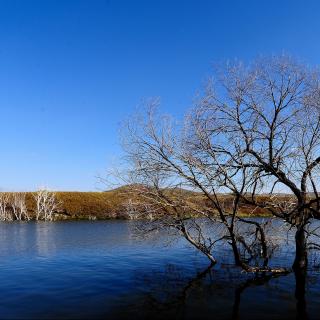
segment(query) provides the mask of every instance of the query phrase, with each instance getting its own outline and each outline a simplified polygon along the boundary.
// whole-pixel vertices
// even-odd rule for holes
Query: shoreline
[[[84,220],[91,221],[123,220],[142,220],[139,218],[132,219],[126,212],[128,196],[123,188],[102,192],[55,191],[56,198],[61,202],[60,209],[53,214],[53,221],[62,221],[66,220],[71,221],[82,221]],[[252,217],[272,217],[268,212],[261,210],[251,210],[254,209],[242,204],[238,216],[243,218]],[[36,204],[34,198],[34,192],[25,192],[25,200],[28,213],[31,221],[35,219]],[[226,203],[232,200],[231,196],[225,195],[220,195],[226,198]],[[12,196],[16,193],[14,192],[6,192]],[[200,195],[195,192],[195,196],[200,197]],[[200,199],[200,205],[202,200]]]

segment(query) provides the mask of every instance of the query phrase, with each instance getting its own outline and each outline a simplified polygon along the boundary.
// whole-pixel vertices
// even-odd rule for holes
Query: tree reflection
[[[234,302],[233,306],[232,319],[239,319],[239,313],[241,301],[241,296],[247,288],[258,286],[262,286],[269,282],[272,279],[274,279],[285,275],[281,274],[277,274],[279,275],[273,274],[264,274],[266,273],[259,275],[255,275],[255,277],[247,280],[242,283],[235,288]]]
[[[303,269],[295,269],[294,271],[296,284],[295,293],[297,314],[297,319],[308,319],[306,304],[305,293],[306,280],[307,274],[307,270]]]
[[[184,318],[190,314],[190,304],[194,298],[201,299],[199,292],[203,293],[204,303],[211,303],[206,294],[208,289],[209,294],[215,299],[213,303],[216,303],[220,310],[220,312],[224,312],[223,317],[229,319],[233,319],[246,318],[244,313],[240,318],[240,308],[243,295],[247,289],[260,286],[265,286],[270,280],[286,276],[283,274],[277,274],[267,273],[253,274],[253,278],[250,274],[242,274],[240,276],[232,269],[228,267],[222,272],[229,273],[228,277],[223,279],[219,279],[220,273],[210,265],[202,271],[197,273],[195,277],[187,281],[179,290],[174,290],[179,286],[173,287],[163,281],[163,285],[167,287],[163,290],[156,290],[157,292],[161,291],[162,296],[157,297],[155,292],[147,294],[145,301],[146,308],[152,313],[162,317],[167,314],[176,318]],[[297,277],[295,296],[297,300],[296,309],[296,313],[297,319],[307,319],[305,295],[305,277]],[[177,276],[177,283],[181,283],[182,279],[177,270],[175,270],[174,276]],[[173,276],[173,272],[172,268],[167,268],[168,277]],[[209,317],[209,313],[203,310],[204,317]],[[201,318],[202,314],[197,314],[197,317]],[[216,300],[217,295],[221,300]],[[226,298],[221,296],[228,294]],[[245,280],[240,280],[242,276]],[[233,302],[229,299],[233,297]],[[226,304],[221,305],[221,301]]]

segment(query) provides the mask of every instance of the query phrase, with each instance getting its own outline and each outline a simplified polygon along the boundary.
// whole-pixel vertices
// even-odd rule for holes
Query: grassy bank
[[[127,219],[128,217],[126,213],[125,206],[129,196],[121,188],[115,190],[104,192],[56,192],[56,197],[61,203],[60,209],[55,215],[54,220],[79,220],[83,219],[88,220],[119,219]],[[268,216],[268,211],[261,209],[254,209],[250,206],[240,205],[239,215],[244,216],[252,215],[253,212],[255,216]],[[26,194],[26,202],[28,213],[31,218],[35,218],[35,208],[36,204],[34,199],[34,195],[31,191]],[[232,206],[232,196],[220,195],[224,198],[225,208]],[[201,206],[201,204],[206,202],[204,198],[199,194],[195,193],[192,196],[197,199],[197,203]]]
[[[55,219],[60,220],[70,219],[75,220],[87,219],[91,220],[102,219],[122,219],[126,218],[124,212],[124,195],[115,191],[110,191],[106,192],[56,192],[56,197],[61,203],[59,211],[55,216]],[[35,202],[32,191],[26,194],[26,203],[29,215],[33,218],[35,215]]]

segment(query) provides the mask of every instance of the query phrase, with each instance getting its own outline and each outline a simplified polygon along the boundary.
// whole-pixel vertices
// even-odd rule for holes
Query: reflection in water
[[[296,286],[295,291],[295,297],[297,301],[297,319],[308,319],[306,301],[305,295],[306,291],[306,284],[307,270],[294,270]]]
[[[39,221],[34,223],[35,229],[34,231],[35,235],[35,246],[37,254],[39,257],[43,257],[48,256],[48,255],[56,250],[55,241],[55,237],[51,234],[54,232],[54,228],[51,227],[50,222],[47,222]]]
[[[239,313],[241,300],[241,296],[244,292],[247,289],[251,287],[258,286],[262,286],[268,283],[270,280],[275,278],[287,276],[287,274],[278,275],[276,274],[259,274],[250,279],[247,280],[242,283],[235,288],[234,302],[233,307],[232,315],[232,319],[239,319]]]
[[[150,293],[146,294],[146,299],[151,307],[155,310],[164,310],[172,308],[177,309],[178,313],[183,312],[184,308],[185,308],[188,296],[191,290],[195,288],[196,286],[200,286],[202,280],[209,276],[212,281],[212,272],[213,266],[211,263],[207,268],[200,272],[196,274],[196,276],[188,281],[173,297],[172,294],[172,289],[167,292],[168,288],[162,288],[162,294],[167,293],[169,297],[164,300],[159,299]],[[171,265],[166,265],[166,271],[163,277],[172,277],[172,273],[174,272],[174,277],[177,282],[182,279],[182,276],[176,269],[175,272]]]
[[[312,276],[302,277],[292,273],[286,276],[276,277],[261,275],[257,278],[252,274],[241,273],[239,269],[232,266],[224,247],[219,248],[220,260],[226,262],[212,267],[207,265],[207,259],[181,240],[177,240],[169,246],[163,246],[163,239],[160,234],[156,239],[149,238],[143,241],[137,241],[132,237],[136,221],[108,221],[106,222],[12,223],[0,223],[0,313],[2,318],[97,319],[126,319],[134,316],[141,318],[171,318],[190,319],[194,318],[237,319],[274,319],[302,318],[317,319],[319,314],[320,284],[320,271],[315,271]],[[289,245],[280,250],[271,262],[275,265],[280,261],[290,266],[292,259],[291,249]],[[298,280],[295,289],[295,276]]]
[[[148,306],[152,314],[156,309],[157,313],[157,318],[164,318],[164,314],[171,314],[172,310],[174,313],[174,317],[180,319],[188,317],[186,313],[189,295],[192,295],[192,291],[203,288],[205,282],[209,282],[209,286],[214,290],[217,289],[217,282],[219,282],[219,278],[215,277],[214,265],[210,265],[202,271],[197,273],[194,278],[186,281],[185,285],[172,296],[172,290],[169,290],[167,297],[164,300],[155,296],[151,293],[149,293],[144,297],[145,301],[145,306]],[[260,274],[258,275],[250,275],[248,279],[240,281],[239,283],[234,286],[230,283],[229,284],[230,289],[234,291],[233,300],[231,295],[229,296],[232,306],[232,310],[231,314],[228,313],[231,309],[225,311],[224,319],[245,319],[247,315],[245,314],[241,317],[240,313],[241,297],[248,288],[253,288],[259,286],[265,286],[270,280],[288,276],[288,274]],[[166,272],[165,277],[172,277],[173,273],[172,266],[168,265],[166,268]],[[175,269],[174,276],[178,282],[183,276]],[[161,292],[164,293],[166,289],[164,287]],[[228,270],[233,274],[235,270]],[[297,319],[301,315],[297,313]],[[304,311],[306,315],[306,310],[304,310]]]

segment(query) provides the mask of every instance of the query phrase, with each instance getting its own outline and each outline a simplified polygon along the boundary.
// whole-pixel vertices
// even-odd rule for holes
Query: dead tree
[[[9,221],[13,220],[12,214],[10,208],[10,193],[6,192],[0,192],[0,220],[3,221]]]
[[[40,220],[51,221],[53,220],[53,214],[59,210],[61,206],[61,205],[60,201],[56,198],[56,193],[45,188],[40,188],[35,194],[34,192],[34,197],[36,204],[36,220]]]
[[[26,193],[24,192],[13,192],[11,196],[10,206],[11,206],[14,217],[17,220],[30,220],[30,217],[29,217],[27,208],[26,203]]]

